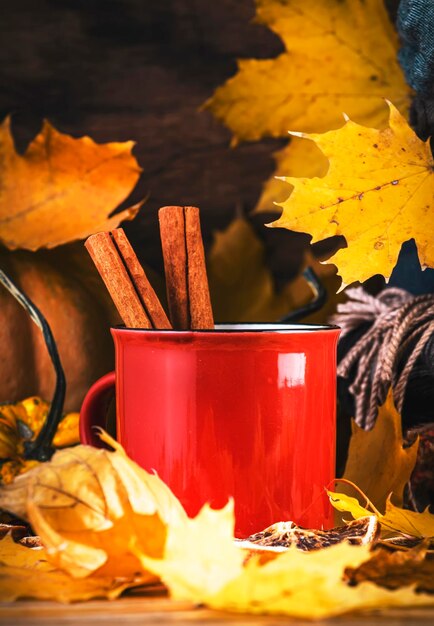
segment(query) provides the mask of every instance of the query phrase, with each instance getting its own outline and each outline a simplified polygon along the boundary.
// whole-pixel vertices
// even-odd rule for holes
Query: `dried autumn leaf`
[[[411,536],[418,536],[424,538],[434,538],[434,515],[429,511],[428,507],[422,512],[414,512],[394,506],[390,501],[386,501],[386,510],[384,516],[379,519],[383,527],[392,531],[397,530]]]
[[[129,195],[137,182],[141,171],[132,153],[133,142],[98,144],[88,137],[76,139],[57,131],[47,122],[22,156],[16,152],[10,128],[10,121],[8,117],[0,127],[0,177],[2,181],[0,192],[0,242],[11,250],[19,248],[34,250],[44,247],[51,248],[76,239],[83,239],[95,231],[115,229],[121,221],[134,218],[139,207],[131,207],[109,218],[110,213]]]
[[[387,535],[391,533],[403,533],[410,536],[424,538],[434,538],[434,515],[429,512],[428,508],[421,513],[403,509],[393,504],[387,499],[384,514],[375,511],[382,528],[382,531]],[[348,495],[341,493],[327,491],[332,504],[338,511],[350,513],[354,519],[358,519],[367,515],[372,515],[373,511],[366,506],[362,506],[357,499]]]
[[[283,214],[272,225],[310,233],[314,242],[335,235],[344,235],[349,246],[339,250],[329,261],[336,264],[345,285],[357,280],[363,281],[380,272],[388,279],[397,260],[402,243],[412,238],[416,241],[422,266],[434,266],[434,253],[430,244],[433,236],[432,209],[432,198],[434,190],[434,163],[429,144],[420,140],[395,107],[390,104],[390,127],[384,130],[364,127],[348,120],[342,128],[322,134],[306,136],[314,140],[329,160],[330,166],[326,176],[312,179],[287,178],[294,188],[289,199],[282,204]]]
[[[416,594],[412,589],[404,588],[394,592],[379,588],[370,583],[362,583],[356,587],[349,587],[343,580],[344,571],[349,567],[356,568],[369,558],[369,548],[365,546],[352,546],[348,544],[339,544],[319,551],[303,552],[291,547],[287,552],[277,555],[275,559],[262,562],[260,555],[250,559],[240,576],[234,579],[218,593],[208,599],[207,604],[212,608],[246,613],[284,615],[306,619],[323,619],[353,611],[400,606],[434,605],[434,598]]]
[[[371,581],[378,585],[391,589],[396,589],[410,584],[415,585],[417,590],[434,592],[434,559],[427,557],[427,546],[422,544],[410,550],[392,552],[383,548],[376,549],[370,559],[356,568],[347,568],[345,574],[351,584],[367,581]]]
[[[0,542],[0,602],[10,602],[22,598],[31,598],[51,600],[62,602],[82,601],[100,597],[112,599],[120,595],[126,588],[140,584],[140,581],[117,580],[110,577],[89,578],[78,580],[55,568],[47,559],[46,550],[27,548],[15,543],[10,535],[6,535]]]
[[[409,90],[397,60],[397,36],[388,16],[383,0],[312,0],[257,0],[257,21],[266,25],[282,39],[286,50],[273,60],[241,60],[238,64],[238,73],[217,90],[207,104],[216,117],[225,123],[234,133],[234,144],[240,140],[257,140],[265,136],[286,137],[288,130],[295,129],[307,132],[323,132],[340,126],[342,110],[360,123],[380,127],[386,123],[387,115],[384,98],[392,99],[403,113],[408,109]],[[292,169],[293,163],[278,159],[277,175],[312,176],[312,167],[321,167],[321,158],[314,164],[309,146],[291,144],[285,151],[289,158],[292,149],[296,149],[298,160],[297,170]],[[263,210],[279,199],[283,183],[269,180],[258,205]]]
[[[402,505],[404,489],[409,480],[417,460],[418,444],[417,440],[410,446],[405,448],[402,435],[401,416],[395,408],[392,392],[390,390],[385,402],[379,409],[377,419],[372,431],[365,431],[352,421],[352,434],[343,478],[357,485],[369,499],[377,509],[384,510],[387,500],[391,493],[395,505]],[[355,493],[350,485],[341,484],[339,492],[348,494]]]
[[[122,579],[118,580],[111,577],[92,577],[84,579],[75,579],[64,572],[55,569],[47,570],[37,570],[37,574],[31,569],[8,566],[0,565],[0,575],[2,582],[0,589],[0,602],[11,602],[21,598],[56,601],[66,603],[89,600],[98,598],[115,599],[126,589],[143,584],[141,580],[133,581]]]
[[[165,543],[168,524],[185,517],[185,513],[178,501],[159,478],[144,471],[128,458],[122,448],[105,434],[102,439],[115,448],[114,452],[82,445],[57,452],[50,462],[42,464],[0,491],[0,505],[15,514],[23,516],[23,503],[26,508],[27,518],[47,549],[47,556],[52,564],[78,578],[92,575],[132,578],[137,572],[144,576],[140,561],[136,556],[136,551],[155,557],[162,556]]]
[[[215,319],[221,322],[244,322],[277,321],[291,311],[307,304],[313,297],[312,290],[301,274],[290,282],[277,294],[271,272],[266,266],[264,245],[256,235],[252,226],[244,218],[237,218],[231,222],[226,230],[216,233],[214,242],[207,259],[208,275]],[[307,254],[305,264],[313,268],[325,286],[329,296],[326,306],[317,314],[324,321],[336,308],[336,294],[340,282],[333,267],[323,265],[310,254]],[[308,319],[313,322],[318,320]]]

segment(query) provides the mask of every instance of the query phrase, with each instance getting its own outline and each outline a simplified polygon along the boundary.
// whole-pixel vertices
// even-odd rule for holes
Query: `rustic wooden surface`
[[[40,626],[89,626],[103,624],[107,626],[122,624],[139,625],[153,624],[182,626],[196,623],[209,624],[213,626],[226,625],[232,623],[238,626],[257,624],[269,626],[285,623],[289,623],[295,626],[305,626],[308,622],[284,617],[239,615],[194,608],[191,604],[172,601],[164,597],[138,598],[126,597],[112,602],[102,601],[94,601],[65,606],[50,602],[30,602],[23,601],[0,607],[0,626],[19,626],[23,625]],[[434,610],[421,608],[404,611],[392,610],[379,614],[372,613],[363,615],[343,616],[321,622],[333,626],[393,626],[430,625],[434,623]]]
[[[255,206],[262,184],[273,171],[272,153],[286,140],[267,140],[229,148],[231,133],[200,108],[217,86],[236,72],[236,57],[268,58],[278,55],[284,48],[280,39],[264,26],[253,24],[254,0],[221,0],[215,3],[196,0],[166,0],[162,2],[144,2],[140,0],[3,0],[0,24],[0,119],[12,113],[13,128],[21,150],[38,130],[43,118],[47,118],[62,131],[78,136],[88,134],[100,142],[134,139],[137,143],[135,153],[144,171],[133,199],[148,197],[139,219],[125,227],[147,265],[162,271],[156,212],[159,206],[171,204],[196,205],[201,206],[206,243],[210,242],[214,230],[225,226],[237,211],[249,212]],[[276,273],[293,274],[308,239],[305,235],[273,232],[260,226],[266,219],[256,221],[260,234],[270,242],[269,255],[274,258],[276,247],[285,250],[285,263],[278,252],[275,263]]]

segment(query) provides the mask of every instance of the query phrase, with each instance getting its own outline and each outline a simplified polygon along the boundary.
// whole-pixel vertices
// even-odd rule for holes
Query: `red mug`
[[[235,499],[236,537],[246,537],[276,522],[291,520],[300,525],[312,528],[327,528],[333,524],[333,514],[324,490],[333,479],[335,470],[336,350],[339,328],[331,326],[264,324],[217,325],[215,330],[184,331],[131,329],[120,327],[112,329],[116,354],[116,373],[107,374],[93,385],[86,396],[80,413],[80,436],[82,443],[101,446],[93,426],[104,426],[107,401],[116,387],[117,438],[131,458],[148,471],[156,471],[179,499],[190,516],[195,516],[206,501],[214,508],[223,507],[231,496]]]

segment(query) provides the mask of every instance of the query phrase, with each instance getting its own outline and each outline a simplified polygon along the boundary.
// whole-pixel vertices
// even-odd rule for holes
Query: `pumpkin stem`
[[[31,300],[23,293],[4,271],[0,270],[0,282],[18,302],[29,314],[32,320],[39,328],[42,332],[46,346],[56,373],[56,384],[53,398],[49,412],[40,432],[35,440],[26,442],[24,454],[25,459],[35,459],[39,461],[45,461],[50,459],[54,451],[52,442],[62,415],[66,389],[66,383],[63,369],[55,341],[50,327],[44,316]]]

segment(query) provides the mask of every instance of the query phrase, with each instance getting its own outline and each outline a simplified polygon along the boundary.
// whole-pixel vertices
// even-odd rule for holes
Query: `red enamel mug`
[[[131,329],[120,327],[112,329],[116,355],[116,372],[104,376],[91,387],[83,403],[80,416],[80,435],[82,443],[101,446],[93,426],[105,426],[107,401],[116,390],[117,438],[131,458],[148,471],[156,471],[179,499],[190,516],[195,516],[206,501],[214,508],[222,508],[231,496],[235,501],[236,536],[245,537],[279,521],[292,521],[309,528],[327,528],[333,524],[333,514],[324,490],[333,479],[335,470],[336,348],[339,331],[338,327],[291,324],[240,324],[236,325],[217,325],[215,330],[184,331]]]

